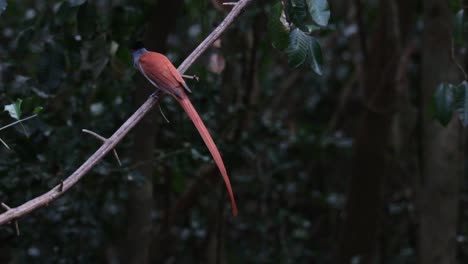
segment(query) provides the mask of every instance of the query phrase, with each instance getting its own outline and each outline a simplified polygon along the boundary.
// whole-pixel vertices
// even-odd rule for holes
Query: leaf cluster
[[[323,57],[320,45],[314,34],[319,31],[327,27],[330,19],[330,12],[327,0],[290,0],[286,1],[278,1],[272,6],[269,25],[269,33],[273,46],[281,50],[287,54],[291,66],[298,67],[302,65],[306,65],[312,69],[316,74],[322,75],[323,67]]]

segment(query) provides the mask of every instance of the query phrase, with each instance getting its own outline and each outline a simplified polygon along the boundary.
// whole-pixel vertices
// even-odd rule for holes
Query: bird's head
[[[147,52],[149,51],[144,48],[144,44],[140,41],[138,41],[134,43],[131,49],[132,50],[132,54],[134,65],[138,70],[138,61],[141,56]]]

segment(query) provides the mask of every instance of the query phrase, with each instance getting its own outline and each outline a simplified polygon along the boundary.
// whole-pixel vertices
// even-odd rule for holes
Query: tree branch
[[[101,140],[104,144],[108,139],[92,131],[86,129],[82,129],[82,132],[89,134],[100,140]],[[120,167],[122,164],[120,160],[119,156],[116,150],[117,149],[113,149],[113,153]]]
[[[158,102],[159,96],[155,93],[149,97],[145,103],[101,146],[98,150],[64,181],[49,191],[15,208],[11,208],[0,216],[0,225],[7,223],[26,215],[37,209],[45,206],[57,199],[65,192],[73,186],[85,175],[108,153],[115,148],[115,147],[123,138]],[[227,28],[230,24],[231,25],[241,12],[252,0],[240,0],[234,7],[217,28],[192,52],[178,68],[179,72],[182,74],[198,59]]]

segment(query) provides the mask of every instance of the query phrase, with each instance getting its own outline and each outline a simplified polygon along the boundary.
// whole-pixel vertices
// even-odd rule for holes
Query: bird
[[[165,93],[171,95],[181,106],[185,111],[195,126],[212,156],[222,176],[230,198],[232,209],[232,214],[237,217],[238,211],[230,180],[221,155],[209,132],[201,118],[189,99],[188,95],[185,91],[191,93],[191,91],[181,75],[169,59],[164,55],[157,52],[149,51],[144,47],[143,43],[138,41],[132,46],[132,54],[134,66],[151,84]]]

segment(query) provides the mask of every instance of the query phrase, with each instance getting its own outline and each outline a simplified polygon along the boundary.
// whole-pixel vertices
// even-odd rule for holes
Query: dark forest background
[[[117,147],[122,167],[111,153],[81,181],[57,201],[18,220],[21,235],[17,236],[14,224],[0,226],[0,263],[318,263],[447,264],[468,262],[468,192],[466,166],[466,130],[462,127],[468,114],[463,105],[453,106],[451,91],[456,88],[468,90],[465,80],[468,67],[466,0],[328,0],[331,14],[329,23],[301,26],[297,16],[308,4],[327,2],[322,0],[267,1],[254,0],[230,28],[186,73],[199,76],[199,81],[187,80],[192,92],[190,98],[207,125],[224,158],[239,206],[239,217],[233,217],[221,177],[198,133],[177,102],[167,96],[161,100],[161,108],[170,123],[166,122],[156,107]],[[11,110],[0,112],[0,127],[38,113],[35,117],[0,132],[0,203],[17,206],[47,191],[67,177],[99,147],[102,142],[80,131],[86,128],[108,138],[140,105],[154,89],[133,68],[129,47],[135,39],[142,39],[148,48],[165,54],[177,65],[221,22],[231,8],[216,0],[98,0],[94,1],[0,0],[0,107]],[[302,57],[281,44],[292,45],[287,31],[298,27],[319,43],[298,68]],[[283,8],[287,15],[279,19]]]

